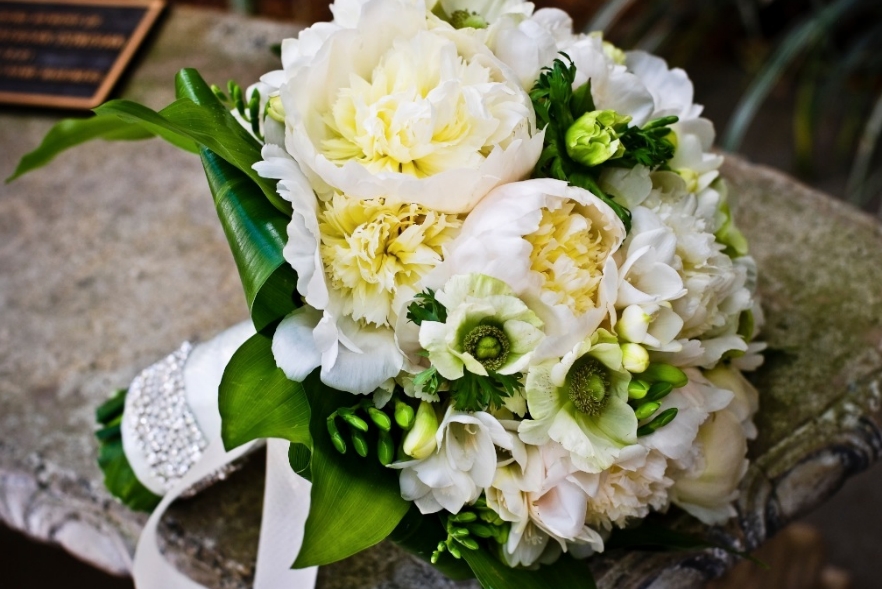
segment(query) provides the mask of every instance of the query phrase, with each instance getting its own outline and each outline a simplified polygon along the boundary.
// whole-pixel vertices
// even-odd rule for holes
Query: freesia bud
[[[683,371],[676,367],[667,364],[653,363],[641,374],[641,378],[651,382],[664,382],[671,383],[675,389],[685,386],[688,382],[688,377]]]
[[[612,110],[588,112],[580,117],[566,132],[565,139],[567,152],[574,160],[588,167],[596,166],[612,158],[621,157],[625,149],[620,140],[616,127],[630,122],[630,117],[620,115]]]
[[[267,106],[267,115],[274,120],[281,123],[285,124],[285,115],[284,108],[282,104],[281,96],[277,95],[269,98]]]
[[[430,403],[423,401],[418,408],[413,426],[404,439],[403,449],[406,454],[418,460],[423,460],[432,454],[436,448],[436,434],[439,427],[439,423],[434,409]]]
[[[632,379],[628,386],[629,398],[637,400],[644,398],[648,393],[650,386],[647,382],[637,379]]]
[[[626,343],[621,345],[623,356],[623,364],[625,369],[632,373],[642,373],[648,368],[650,360],[647,350],[641,345],[634,343]]]
[[[652,320],[652,316],[644,311],[641,306],[635,304],[625,308],[617,322],[615,327],[616,331],[621,338],[628,342],[643,342],[646,338],[650,324]]]

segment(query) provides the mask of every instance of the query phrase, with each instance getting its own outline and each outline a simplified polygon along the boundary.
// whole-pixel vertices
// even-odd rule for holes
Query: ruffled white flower
[[[537,352],[540,358],[560,357],[593,332],[609,312],[609,306],[601,300],[601,282],[606,262],[618,249],[625,237],[624,225],[609,206],[589,192],[552,179],[538,179],[504,185],[493,191],[467,218],[460,234],[450,245],[445,260],[427,279],[427,286],[438,288],[453,275],[475,273],[488,275],[503,281],[538,314],[545,324],[546,339]]]
[[[630,172],[604,175],[603,186],[615,195],[629,193],[632,216],[632,235],[636,241],[639,235],[669,232],[675,237],[675,253],[670,265],[679,273],[686,294],[670,301],[673,311],[682,319],[683,325],[677,338],[681,351],[668,350],[654,354],[656,360],[680,366],[713,366],[729,351],[745,351],[748,345],[737,332],[740,315],[754,305],[752,287],[748,279],[752,272],[752,261],[748,256],[733,260],[724,252],[725,246],[717,241],[714,233],[718,228],[717,205],[703,202],[702,197],[688,192],[684,181],[678,175],[667,172],[648,173],[643,169]]]
[[[648,451],[640,445],[634,445],[624,449],[618,461],[608,469],[600,473],[577,473],[574,477],[588,497],[586,523],[596,529],[610,531],[614,526],[623,527],[635,520],[645,518],[651,510],[663,511],[669,503],[668,490],[674,482],[666,474],[669,461],[658,451]]]
[[[663,59],[641,51],[627,52],[627,66],[639,79],[652,96],[654,104],[652,119],[673,115],[679,117],[679,121],[671,127],[676,137],[676,149],[674,158],[667,164],[686,180],[689,192],[698,193],[708,188],[717,176],[724,157],[710,152],[715,136],[713,124],[709,120],[699,117],[704,107],[693,103],[694,93],[693,85],[685,71],[679,68],[670,69]]]
[[[441,261],[444,245],[452,239],[461,222],[457,217],[434,212],[413,204],[387,204],[383,199],[359,200],[336,194],[328,201],[319,201],[296,163],[279,146],[267,145],[263,150],[264,160],[254,166],[263,177],[279,179],[277,188],[281,196],[291,202],[294,213],[288,228],[288,242],[282,253],[298,275],[297,290],[314,311],[304,310],[283,321],[276,332],[274,350],[277,363],[293,380],[301,380],[318,366],[322,366],[322,380],[330,386],[358,394],[369,394],[388,379],[398,375],[404,360],[394,340],[393,329],[401,306],[422,289],[421,280]]]
[[[738,486],[748,467],[746,438],[740,420],[731,411],[719,411],[712,414],[700,428],[696,442],[699,458],[681,473],[672,473],[675,483],[670,491],[671,501],[708,525],[722,524],[737,513],[731,503],[739,496]]]
[[[758,433],[753,419],[759,407],[759,396],[758,392],[739,370],[724,364],[721,364],[711,370],[703,372],[704,377],[716,387],[730,391],[734,394],[733,401],[725,408],[732,413],[741,423],[744,434],[747,439],[755,439]]]
[[[611,466],[619,456],[621,449],[637,441],[636,433],[638,422],[633,410],[628,404],[628,385],[631,375],[624,369],[622,351],[615,336],[600,328],[591,336],[558,361],[551,360],[532,366],[528,374],[525,387],[531,419],[522,421],[518,431],[521,439],[528,444],[542,445],[554,440],[571,453],[571,460],[576,467],[586,472],[600,472]]]
[[[485,275],[471,274],[452,277],[436,295],[436,299],[447,309],[447,322],[423,321],[420,327],[419,342],[428,354],[428,359],[443,377],[452,380],[462,378],[465,370],[478,375],[487,376],[489,372],[510,376],[525,369],[533,352],[544,337],[541,329],[543,324],[536,314],[503,282]]]
[[[542,132],[534,133],[535,119],[529,98],[508,70],[481,42],[448,26],[429,27],[425,6],[402,0],[371,0],[362,5],[356,27],[336,29],[322,41],[321,50],[292,69],[288,79],[280,90],[287,123],[286,147],[323,198],[336,190],[356,199],[384,198],[387,204],[414,203],[446,213],[466,213],[495,185],[520,179],[531,172],[542,148]]]
[[[436,449],[428,458],[394,463],[389,466],[401,470],[400,479],[401,496],[406,500],[413,501],[423,514],[435,513],[443,509],[451,513],[458,513],[464,505],[473,503],[492,482],[495,476],[497,461],[496,445],[510,452],[515,449],[516,437],[504,429],[497,419],[485,412],[465,413],[449,407],[436,433]]]

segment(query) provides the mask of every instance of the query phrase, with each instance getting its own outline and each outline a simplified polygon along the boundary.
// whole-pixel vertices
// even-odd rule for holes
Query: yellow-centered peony
[[[556,209],[542,208],[542,218],[537,230],[524,238],[532,245],[531,260],[531,269],[541,275],[544,283],[542,289],[556,295],[554,303],[566,305],[579,315],[597,306],[597,293],[602,274],[603,265],[609,253],[609,245],[604,238],[603,233],[582,210],[582,206],[572,201],[568,201]]]
[[[468,62],[456,52],[455,45],[442,37],[423,32],[411,40],[399,42],[385,54],[367,79],[350,73],[349,85],[339,89],[336,99],[323,119],[332,136],[320,142],[322,153],[330,160],[339,164],[352,160],[358,161],[374,173],[399,172],[421,178],[461,166],[474,167],[489,153],[495,142],[507,139],[511,131],[506,131],[503,137],[497,136],[502,124],[495,116],[492,95],[480,96],[475,90],[480,87],[499,92],[503,88],[493,71],[476,61]],[[502,91],[506,100],[512,100],[511,93]]]
[[[384,199],[358,200],[337,194],[324,205],[319,215],[319,227],[321,235],[320,255],[332,289],[340,293],[343,306],[342,311],[357,321],[383,326],[394,325],[395,299],[399,293],[409,299],[415,293],[422,278],[442,260],[442,247],[453,238],[462,221],[455,215],[437,213],[415,204],[385,204]]]

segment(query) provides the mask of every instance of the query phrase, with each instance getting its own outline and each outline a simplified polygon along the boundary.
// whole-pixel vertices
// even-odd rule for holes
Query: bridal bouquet
[[[612,534],[674,504],[708,524],[721,524],[736,513],[732,504],[747,466],[745,441],[753,436],[758,394],[741,374],[761,364],[755,265],[731,216],[711,122],[701,117],[687,74],[644,52],[624,52],[596,34],[575,34],[568,14],[520,0],[337,0],[332,23],[318,23],[281,44],[282,67],[248,89],[208,87],[192,69],[178,74],[178,100],[158,113],[128,101],[111,101],[78,130],[56,129],[25,168],[46,161],[54,148],[93,137],[128,138],[157,135],[201,155],[217,209],[239,269],[256,331],[227,363],[217,397],[223,443],[229,450],[258,439],[277,438],[291,443],[284,467],[311,481],[310,505],[299,553],[286,554],[282,566],[307,567],[337,561],[390,537],[456,578],[475,576],[486,587],[545,587],[584,584],[589,572],[579,560],[601,551]],[[154,505],[136,483],[125,498],[144,507]]]

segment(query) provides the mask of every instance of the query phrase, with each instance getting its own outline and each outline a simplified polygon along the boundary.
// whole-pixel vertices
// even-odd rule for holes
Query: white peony
[[[529,175],[542,149],[543,134],[535,131],[535,119],[529,98],[509,70],[480,41],[441,22],[430,28],[424,5],[403,0],[370,0],[362,6],[355,28],[338,28],[325,37],[315,55],[297,62],[280,89],[287,124],[286,146],[323,199],[336,190],[349,197],[363,199],[384,198],[387,204],[415,203],[443,213],[468,212],[494,186]]]
[[[468,413],[457,411],[451,406],[447,410],[436,434],[434,452],[425,459],[393,463],[390,467],[401,470],[400,479],[401,496],[406,500],[414,502],[423,514],[434,513],[443,509],[451,513],[458,513],[464,505],[473,503],[492,482],[496,473],[497,455],[496,445],[512,453],[517,443],[517,437],[505,430],[496,418],[485,412]]]
[[[438,288],[451,277],[460,274],[476,273],[491,276],[506,283],[544,321],[546,338],[536,354],[541,358],[560,357],[591,334],[609,312],[609,307],[601,298],[601,282],[606,262],[618,249],[625,237],[624,225],[609,206],[589,192],[552,179],[538,179],[504,185],[493,191],[467,218],[458,237],[450,243],[445,259],[426,280],[428,286]]]
[[[670,491],[671,501],[708,525],[722,524],[737,513],[731,503],[739,496],[738,486],[748,467],[746,438],[739,419],[731,411],[719,411],[712,414],[699,430],[696,446],[700,457],[680,473],[672,473],[675,482]]]

